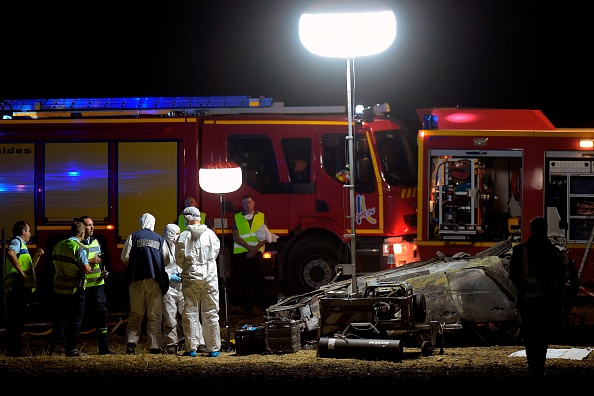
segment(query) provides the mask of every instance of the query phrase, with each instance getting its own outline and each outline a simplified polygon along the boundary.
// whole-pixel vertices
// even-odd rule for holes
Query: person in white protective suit
[[[171,354],[177,354],[178,348],[183,342],[183,330],[181,322],[178,322],[177,317],[183,313],[184,301],[182,290],[182,277],[181,279],[182,268],[177,264],[176,253],[176,246],[180,233],[180,227],[176,224],[167,224],[165,228],[163,236],[167,243],[168,257],[165,261],[165,269],[169,276],[170,284],[169,290],[163,297],[163,334],[166,353]],[[198,328],[199,345],[197,351],[202,352],[206,351],[200,322]]]
[[[220,241],[214,232],[204,224],[200,224],[200,212],[198,208],[188,207],[184,209],[183,214],[188,223],[187,230],[181,233],[176,247],[177,251],[178,264],[182,267],[182,289],[184,300],[184,307],[182,316],[183,330],[186,338],[184,356],[196,357],[199,344],[200,318],[202,318],[202,329],[207,357],[218,357],[220,353],[221,339],[219,324],[219,295],[217,257],[220,250]]]

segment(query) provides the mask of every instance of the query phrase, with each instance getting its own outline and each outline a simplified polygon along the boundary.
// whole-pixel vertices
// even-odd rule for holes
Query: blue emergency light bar
[[[239,96],[207,96],[205,97],[151,97],[119,98],[88,98],[66,99],[36,99],[4,100],[4,109],[10,106],[12,111],[47,111],[99,110],[123,110],[146,109],[177,109],[200,108],[238,108],[271,107],[274,99],[270,98]]]

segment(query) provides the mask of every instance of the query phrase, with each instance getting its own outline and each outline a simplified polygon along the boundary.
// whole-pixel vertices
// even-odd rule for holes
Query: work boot
[[[107,336],[108,335],[106,329],[105,332],[102,332],[98,334],[98,344],[99,354],[101,355],[112,354],[116,354],[116,353],[111,347],[109,344]]]
[[[131,343],[127,343],[126,352],[126,354],[135,355],[135,344]]]
[[[109,344],[108,345],[99,349],[99,355],[116,354],[118,353],[114,350],[114,348],[113,350]]]
[[[71,348],[73,349],[69,349],[66,353],[65,356],[70,357],[78,357],[85,356],[85,354],[81,352],[78,348]]]

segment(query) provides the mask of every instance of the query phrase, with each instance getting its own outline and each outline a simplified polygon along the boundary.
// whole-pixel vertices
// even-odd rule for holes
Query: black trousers
[[[251,258],[247,258],[247,253],[233,254],[234,266],[238,272],[241,291],[242,293],[242,304],[244,308],[250,310],[256,305],[261,305],[264,309],[268,306],[267,301],[266,288],[264,274],[264,266],[261,251],[257,255]]]
[[[6,294],[6,337],[6,353],[10,356],[17,356],[22,354],[22,337],[27,319],[29,309],[29,305],[33,299],[32,289],[29,287],[24,287],[20,282],[13,282],[13,289]]]
[[[521,319],[521,335],[523,339],[526,352],[528,368],[531,374],[541,377],[544,373],[547,351],[553,335],[558,328],[561,317],[561,306],[556,306],[556,304],[542,302],[522,306],[519,310]]]
[[[73,294],[64,294],[53,292],[53,317],[52,330],[50,339],[50,343],[55,346],[61,345],[65,337],[66,343],[66,351],[67,353],[78,348],[79,333],[82,323],[85,306],[85,290],[79,289]]]
[[[104,285],[88,287],[85,290],[85,309],[87,314],[91,315],[95,323],[95,325],[98,331],[107,328],[107,312],[108,314]]]

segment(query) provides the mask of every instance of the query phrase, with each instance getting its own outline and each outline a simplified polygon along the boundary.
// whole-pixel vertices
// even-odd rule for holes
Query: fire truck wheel
[[[326,238],[307,236],[296,241],[288,254],[285,264],[287,280],[291,292],[295,294],[302,294],[316,289],[331,282],[336,274],[337,259],[341,254],[339,246]]]
[[[426,320],[426,299],[423,293],[418,293],[414,295],[413,309],[414,317],[416,323],[424,323]]]

